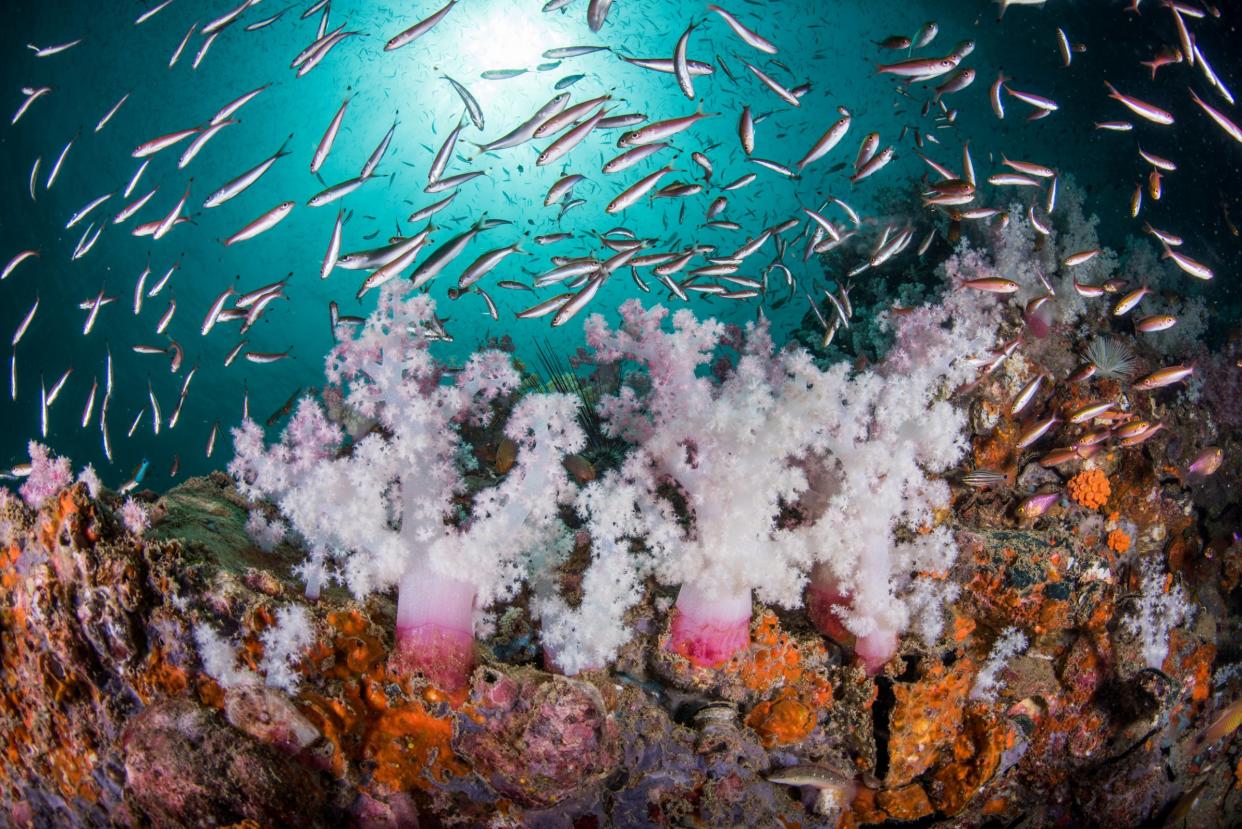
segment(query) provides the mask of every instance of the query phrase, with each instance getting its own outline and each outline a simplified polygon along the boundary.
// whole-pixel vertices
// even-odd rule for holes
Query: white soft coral
[[[672,647],[700,664],[717,664],[745,644],[752,589],[762,600],[792,608],[801,604],[809,570],[817,562],[820,586],[830,593],[832,619],[843,619],[872,667],[890,656],[898,634],[909,627],[932,639],[939,631],[941,609],[954,590],[944,577],[957,551],[948,532],[935,526],[935,511],[948,505],[948,488],[929,474],[954,464],[963,450],[963,415],[946,400],[953,389],[975,376],[972,360],[994,346],[997,310],[953,294],[942,305],[923,307],[893,322],[898,340],[889,358],[876,369],[854,374],[843,364],[821,371],[804,350],[774,351],[764,325],[749,327],[733,369],[717,380],[704,372],[727,333],[721,325],[679,312],[665,330],[666,309],[643,310],[637,300],[623,304],[621,329],[613,330],[598,315],[587,322],[588,339],[598,362],[633,360],[648,371],[598,405],[606,432],[636,444],[622,466],[584,489],[577,502],[593,541],[593,563],[584,577],[582,602],[576,609],[554,596],[540,596],[535,608],[542,616],[545,641],[560,666],[571,671],[607,662],[625,641],[624,614],[640,599],[643,580],[653,574],[664,584],[681,585],[672,631]],[[778,527],[781,517],[798,526]]]
[[[346,405],[378,425],[346,448],[343,433],[314,401],[302,400],[278,444],[265,448],[261,428],[250,420],[234,431],[236,454],[230,468],[245,495],[270,497],[310,549],[307,592],[315,595],[331,561],[339,562],[339,575],[358,597],[399,583],[398,643],[433,627],[445,647],[423,649],[455,664],[437,677],[443,684],[458,684],[471,661],[473,610],[512,594],[525,576],[525,562],[534,547],[560,528],[555,505],[569,497],[560,457],[581,447],[584,437],[575,420],[576,402],[561,395],[531,395],[516,406],[508,431],[521,448],[516,465],[499,486],[478,492],[469,519],[458,522],[456,498],[463,494],[461,423],[487,424],[497,398],[517,388],[520,378],[508,355],[491,350],[474,354],[452,383],[428,349],[439,330],[433,301],[396,281],[383,287],[377,307],[354,339],[339,342],[326,360],[330,382],[347,388]],[[403,648],[417,663],[419,648]]]
[[[844,365],[828,370],[837,393],[824,408],[810,464],[815,498],[807,504],[814,520],[795,532],[807,546],[807,554],[816,561],[811,600],[812,614],[823,627],[835,616],[858,640],[858,650],[870,670],[877,670],[895,650],[897,635],[913,625],[929,641],[939,634],[943,603],[953,597],[956,588],[944,577],[957,552],[949,531],[936,527],[935,512],[948,507],[948,488],[933,475],[950,467],[964,451],[965,415],[946,400],[951,392],[976,373],[970,358],[983,354],[993,345],[998,321],[994,307],[954,292],[938,305],[925,306],[892,322],[898,332],[893,350],[875,370],[848,377]]]
[[[801,469],[790,461],[802,451],[815,413],[815,394],[806,391],[819,375],[804,352],[774,353],[764,327],[752,327],[734,369],[721,381],[701,374],[725,336],[725,327],[713,320],[698,321],[687,310],[674,315],[671,332],[662,326],[669,313],[662,306],[645,311],[636,300],[621,306],[623,325],[614,331],[598,315],[587,322],[587,335],[598,362],[632,360],[646,368],[644,391],[628,387],[602,400],[598,409],[606,431],[636,444],[622,468],[585,489],[578,506],[588,520],[597,559],[585,579],[583,604],[572,614],[564,604],[549,600],[542,605],[551,648],[561,666],[593,665],[609,657],[623,637],[612,635],[628,607],[638,598],[640,581],[652,571],[666,584],[681,585],[672,646],[701,664],[716,664],[745,643],[754,588],[766,599],[795,607],[804,579],[800,548],[779,543],[776,523],[783,504],[793,501],[807,484]],[[648,552],[634,557],[629,545],[640,536]]]

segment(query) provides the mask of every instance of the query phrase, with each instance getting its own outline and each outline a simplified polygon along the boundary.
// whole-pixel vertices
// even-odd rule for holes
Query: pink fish
[[[1194,366],[1175,365],[1158,369],[1145,377],[1134,383],[1134,388],[1140,390],[1151,390],[1174,384],[1183,380],[1194,372]]]

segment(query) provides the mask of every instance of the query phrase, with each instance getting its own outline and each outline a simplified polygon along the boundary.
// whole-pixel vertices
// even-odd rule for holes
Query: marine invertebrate
[[[1099,336],[1094,339],[1088,347],[1085,355],[1088,361],[1095,367],[1097,376],[1106,379],[1127,380],[1135,374],[1136,364],[1133,350],[1121,340],[1110,336]]]
[[[344,401],[353,411],[383,426],[342,447],[344,435],[315,402],[303,398],[277,445],[264,447],[262,429],[250,420],[234,431],[236,455],[229,468],[248,497],[270,496],[310,550],[313,573],[334,572],[358,597],[399,582],[395,663],[403,672],[420,671],[442,687],[461,688],[473,661],[473,617],[475,610],[512,594],[524,577],[524,562],[533,550],[564,530],[555,510],[572,492],[560,458],[581,448],[585,440],[576,418],[577,398],[555,394],[528,394],[513,408],[505,432],[519,448],[516,463],[501,483],[476,493],[466,523],[455,514],[455,499],[462,493],[459,424],[489,422],[493,401],[516,388],[520,380],[508,355],[497,351],[476,352],[451,384],[445,384],[443,366],[428,353],[435,324],[433,301],[390,282],[381,292],[379,303],[355,337],[339,343],[327,358],[328,381],[347,390]]]
[[[1125,617],[1125,627],[1140,639],[1142,655],[1148,667],[1160,669],[1169,653],[1169,633],[1191,617],[1193,610],[1187,599],[1185,589],[1166,573],[1158,560],[1149,557],[1142,560],[1139,567],[1139,593],[1133,613]]]
[[[150,518],[146,507],[131,496],[123,502],[119,512],[120,517],[127,530],[137,536],[142,536],[150,524]]]
[[[915,682],[894,684],[893,689],[896,700],[889,717],[889,746],[890,765],[884,782],[887,788],[895,788],[908,784],[932,767],[940,756],[949,754],[954,740],[960,733],[975,665],[971,660],[963,659],[948,667],[936,662]]]
[[[1068,481],[1068,492],[1073,500],[1088,509],[1094,510],[1104,506],[1111,494],[1111,486],[1105,473],[1097,467],[1091,467],[1080,472]]]
[[[50,449],[43,444],[33,440],[28,443],[28,451],[30,459],[30,469],[26,479],[19,489],[19,493],[29,506],[37,509],[45,500],[58,492],[72,480],[72,475],[69,458],[63,456],[57,457],[52,455]]]
[[[777,519],[782,502],[792,502],[806,486],[805,475],[789,460],[806,448],[825,384],[805,352],[775,354],[765,326],[750,327],[734,370],[722,382],[696,372],[710,363],[726,332],[716,320],[699,321],[687,310],[672,315],[672,332],[662,327],[670,312],[661,306],[646,311],[636,299],[622,305],[622,327],[612,330],[598,314],[587,321],[587,337],[599,363],[632,360],[647,368],[645,392],[628,385],[598,404],[605,433],[635,445],[621,467],[586,487],[577,503],[589,521],[595,560],[585,580],[583,607],[597,615],[573,612],[554,598],[541,602],[545,639],[560,665],[571,672],[610,657],[620,637],[596,631],[619,631],[622,613],[636,601],[640,579],[653,570],[663,582],[680,585],[669,647],[701,666],[721,665],[748,642],[753,588],[788,606],[796,605],[802,579],[799,552],[777,542]],[[629,540],[641,537],[649,553],[631,557]]]
[[[927,642],[936,639],[943,625],[942,607],[956,595],[956,586],[943,577],[958,554],[952,534],[937,525],[936,513],[949,505],[948,486],[933,476],[953,466],[966,448],[962,433],[966,416],[945,399],[948,392],[973,378],[975,370],[967,358],[987,351],[995,341],[995,312],[957,292],[935,305],[924,305],[893,321],[897,342],[878,369],[851,377],[841,365],[827,371],[829,388],[840,390],[823,402],[809,468],[810,492],[800,505],[810,520],[796,531],[816,565],[812,572],[808,603],[825,611],[813,615],[824,631],[829,613],[855,638],[855,651],[869,672],[876,673],[896,650],[897,634],[911,627]]]
[[[1013,657],[1025,652],[1029,644],[1027,637],[1018,629],[1012,626],[1002,631],[993,644],[987,660],[976,676],[970,694],[971,700],[984,701],[993,701],[1001,685],[999,674]]]
[[[1111,550],[1119,554],[1124,553],[1129,550],[1131,543],[1131,537],[1123,530],[1118,528],[1110,531],[1107,536],[1106,541],[1106,546]]]
[[[93,465],[87,464],[79,473],[77,480],[85,485],[89,493],[92,498],[99,498],[102,488],[102,484]]]
[[[286,536],[289,527],[280,518],[267,519],[262,510],[256,509],[250,512],[245,527],[247,534],[259,548],[270,553]]]
[[[770,748],[775,746],[795,744],[804,740],[816,726],[816,714],[813,708],[798,698],[797,694],[786,689],[779,693],[774,699],[761,702],[749,713],[745,723],[759,734],[764,745]]]
[[[747,645],[753,589],[761,599],[788,607],[798,607],[811,565],[814,602],[844,622],[869,668],[878,669],[895,650],[897,634],[913,622],[924,637],[934,638],[940,629],[940,608],[954,588],[942,578],[956,551],[949,534],[935,527],[934,511],[947,505],[948,486],[929,477],[928,470],[946,470],[964,451],[963,414],[940,396],[974,374],[966,356],[993,344],[996,319],[992,312],[960,298],[940,306],[919,308],[894,323],[898,343],[880,369],[855,374],[843,363],[821,371],[800,349],[776,353],[764,325],[751,325],[736,345],[739,357],[716,378],[698,374],[725,341],[723,326],[682,311],[673,316],[671,332],[662,327],[669,312],[661,307],[645,311],[636,300],[622,306],[622,326],[614,331],[598,315],[588,320],[587,333],[597,362],[635,361],[647,372],[599,404],[604,431],[635,446],[621,466],[585,488],[577,503],[592,537],[593,562],[585,578],[583,603],[573,611],[553,595],[538,602],[546,643],[568,672],[607,661],[626,637],[621,621],[647,573],[680,587],[668,646],[700,666],[719,666]],[[909,541],[894,538],[897,527],[918,528]],[[792,526],[777,526],[784,510],[789,510]]]

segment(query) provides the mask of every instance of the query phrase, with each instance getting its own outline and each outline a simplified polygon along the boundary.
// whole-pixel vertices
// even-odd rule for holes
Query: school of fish
[[[813,82],[798,76],[796,55],[782,55],[780,26],[756,2],[706,3],[662,53],[639,59],[622,50],[628,15],[644,13],[632,0],[547,0],[541,11],[578,16],[583,40],[550,48],[542,56],[555,63],[613,50],[618,73],[654,73],[669,89],[652,113],[627,112],[629,102],[610,93],[580,97],[572,90],[583,74],[563,76],[514,123],[498,124],[469,90],[474,83],[502,81],[530,71],[530,67],[485,70],[478,81],[436,69],[461,101],[420,182],[428,203],[396,216],[399,233],[368,249],[349,243],[350,195],[374,186],[397,157],[410,155],[396,114],[359,111],[348,92],[322,114],[323,129],[309,158],[289,148],[294,136],[274,135],[266,156],[237,165],[236,174],[210,191],[187,170],[208,142],[226,142],[241,113],[263,105],[271,80],[225,102],[203,106],[202,119],[134,146],[128,174],[65,217],[64,229],[83,228],[69,258],[86,259],[104,232],[148,238],[150,264],[134,277],[132,294],[99,289],[81,299],[82,336],[89,335],[102,315],[133,313],[134,353],[163,357],[182,380],[176,401],[160,401],[148,378],[145,405],[114,427],[110,408],[117,382],[108,351],[100,377],[64,375],[30,393],[20,365],[41,301],[15,314],[20,321],[11,335],[10,395],[37,402],[44,438],[50,410],[73,379],[86,398],[80,428],[98,428],[107,459],[119,434],[133,435],[146,420],[155,434],[177,426],[195,374],[194,344],[174,340],[166,333],[177,311],[201,319],[198,336],[231,338],[225,368],[239,358],[260,366],[289,358],[290,350],[258,350],[246,337],[265,312],[292,290],[289,277],[244,289],[223,286],[208,307],[178,308],[175,298],[159,298],[182,267],[170,239],[195,232],[194,217],[203,210],[231,211],[236,231],[218,242],[229,249],[279,229],[291,213],[328,207],[321,253],[289,263],[293,272],[313,272],[341,288],[327,310],[332,332],[344,336],[362,317],[340,310],[393,279],[408,279],[421,290],[443,289],[498,321],[497,291],[531,295],[510,325],[564,325],[593,308],[603,286],[615,278],[682,303],[700,300],[753,303],[759,314],[778,292],[807,301],[827,345],[853,318],[849,289],[868,271],[924,255],[947,223],[1006,223],[1014,192],[1027,194],[1027,219],[1047,235],[1062,170],[1036,160],[1002,157],[977,176],[969,140],[955,129],[960,106],[1034,122],[1057,114],[1059,103],[1001,72],[986,82],[971,61],[973,40],[947,45],[934,21],[862,46],[878,74],[892,78],[894,97],[917,104],[923,121],[892,136],[869,130],[863,101],[803,107]],[[1195,119],[1242,145],[1233,96],[1194,37],[1221,14],[1206,2],[1133,2],[1125,12],[1163,15],[1174,48],[1162,48],[1149,63],[1152,85],[1127,89],[1099,80],[1098,133],[1157,132]],[[349,49],[389,54],[446,34],[463,0],[432,7],[411,2],[407,21],[391,30],[333,21],[331,0],[313,0],[266,13],[260,0],[246,0],[190,27],[178,42],[146,45],[197,71],[219,38],[262,38],[265,29],[291,17],[305,30],[304,48],[288,57],[290,70],[300,79]],[[557,167],[542,203],[523,214],[540,216],[529,241],[501,237],[519,217],[482,214],[461,225],[445,220],[447,208],[478,179],[515,160],[518,147],[535,147],[534,168]],[[894,221],[868,216],[848,195],[851,187],[879,175],[901,154],[917,154],[930,171],[917,186],[927,213]],[[761,177],[801,181],[815,164],[824,178],[824,196],[815,204],[793,206],[749,236],[728,210]],[[326,182],[308,201],[272,191],[259,212],[234,211],[230,201],[261,184],[274,165],[305,164],[307,177],[319,176],[330,156],[366,157],[354,175]],[[93,130],[34,160],[28,182],[31,200],[54,185],[71,150],[137,106],[137,92],[102,103]],[[1135,332],[1163,331],[1177,323],[1175,316],[1140,314],[1146,286],[1074,283],[1081,296],[1115,303],[1114,316],[1135,313]],[[1054,0],[997,0],[999,14],[1046,14],[1049,49],[1067,69],[1087,47],[1056,23]],[[761,125],[775,110],[797,109],[812,140],[796,157],[768,156]],[[665,238],[648,237],[627,227],[626,216],[660,198],[681,204],[681,223]],[[1143,221],[1167,259],[1195,280],[1211,280],[1215,271],[1174,232]],[[1138,221],[1178,162],[1138,149],[1145,174],[1127,210]],[[582,186],[588,179],[602,185],[590,194],[618,224],[586,235],[561,231],[563,216],[588,202]],[[374,148],[346,148],[343,128],[353,119],[390,119],[393,125]],[[802,275],[817,254],[846,250],[856,264],[831,278],[833,291]],[[59,252],[33,245],[8,255],[0,281],[15,280]],[[57,91],[32,80],[10,117],[10,125],[40,117],[39,102]],[[1134,390],[1155,390],[1187,379],[1195,367],[1170,364],[1132,382]],[[702,77],[726,75],[745,102],[733,109],[706,99]],[[1150,438],[1160,425],[1119,417],[1109,434],[1130,445]],[[706,118],[736,123],[736,143],[706,144],[695,131]],[[69,37],[55,45],[29,45],[36,59],[71,60],[84,37]],[[1017,292],[1017,282],[1000,277],[964,281],[956,289],[1001,295]],[[1054,415],[1033,422],[1017,442],[1024,448],[1052,433],[1062,420]],[[1054,379],[1040,375],[1016,396],[1010,414],[1022,412]],[[707,29],[727,34],[734,49],[699,55],[696,43]],[[144,175],[154,158],[179,154],[175,171],[156,183]],[[137,15],[133,26],[141,27],[179,0],[160,0]],[[1114,408],[1106,401],[1073,415],[1069,422],[1090,422]],[[1015,341],[980,363],[986,374],[1021,345]],[[1077,268],[1101,252],[1087,249],[1065,258],[1063,268]],[[222,424],[211,424],[203,452],[211,458]],[[1028,316],[1056,298],[1049,292],[1027,304]],[[716,172],[742,164],[748,172],[725,181]],[[601,168],[584,147],[608,148]],[[532,263],[519,279],[509,275],[514,261]],[[470,160],[461,152],[469,142],[479,150]]]

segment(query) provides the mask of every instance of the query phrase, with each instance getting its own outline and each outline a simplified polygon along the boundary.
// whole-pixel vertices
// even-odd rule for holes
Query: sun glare
[[[517,69],[535,70],[540,63],[546,62],[541,53],[562,43],[558,41],[560,34],[556,17],[540,13],[537,7],[518,10],[512,4],[500,0],[476,16],[476,24],[468,30],[469,43],[464,44],[463,57],[469,60],[471,68],[479,71]]]

